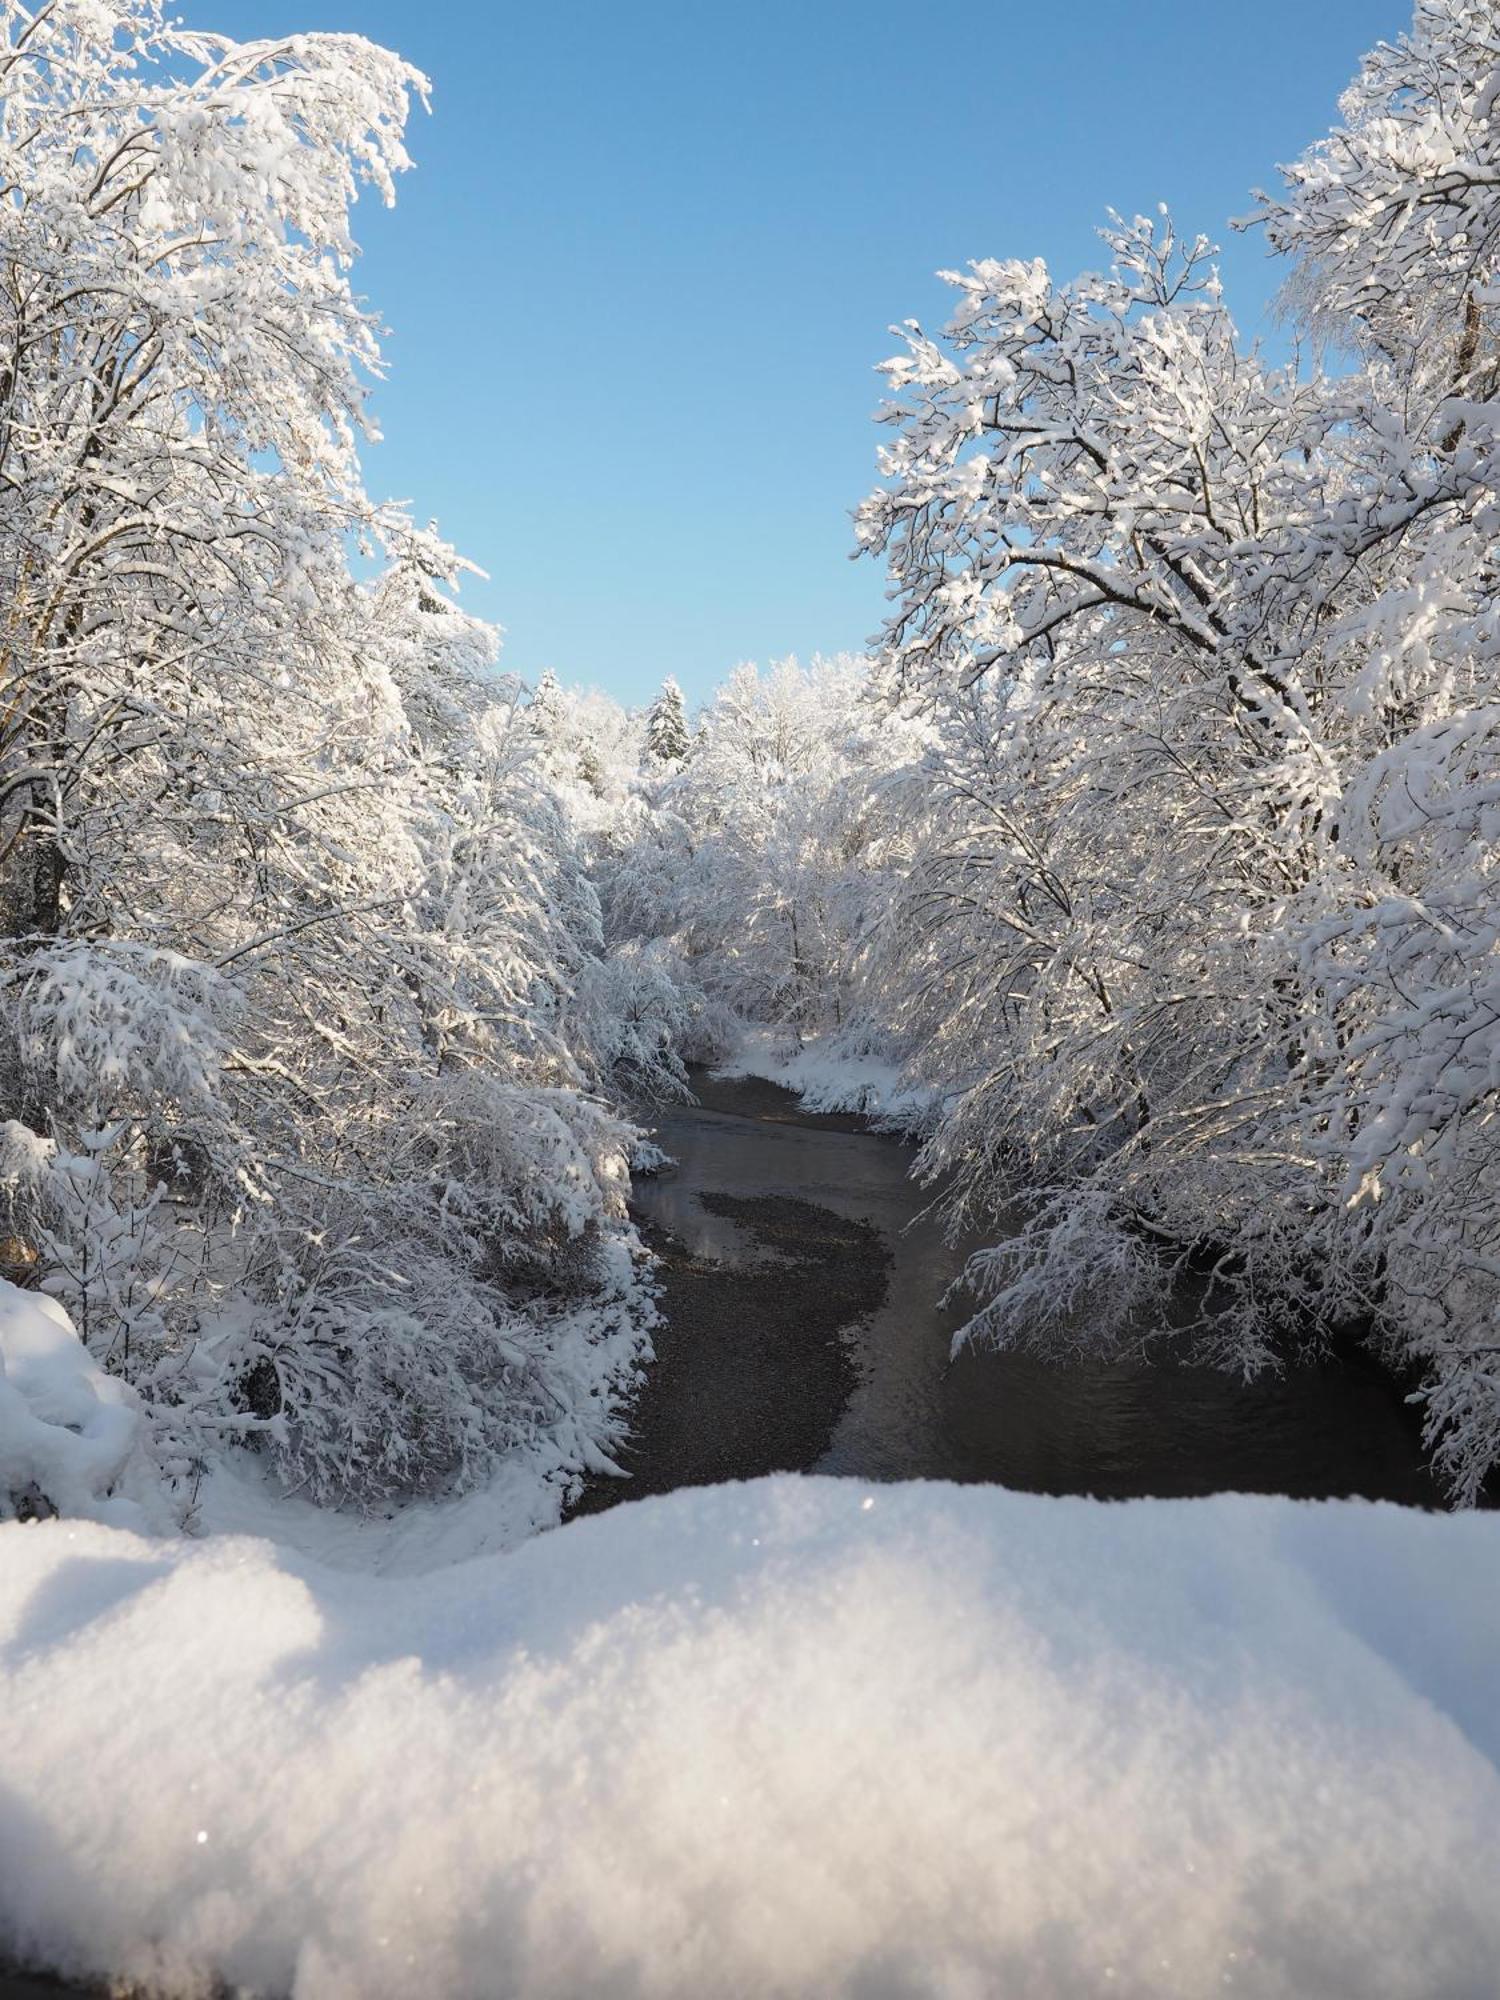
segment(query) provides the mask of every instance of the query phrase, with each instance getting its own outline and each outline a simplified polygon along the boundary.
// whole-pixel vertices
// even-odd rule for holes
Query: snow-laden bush
[[[695,998],[680,961],[663,942],[622,942],[586,969],[578,998],[579,1027],[603,1076],[625,1097],[639,1103],[682,1101],[691,1096],[683,1058],[699,1038],[697,1030],[704,1003]]]

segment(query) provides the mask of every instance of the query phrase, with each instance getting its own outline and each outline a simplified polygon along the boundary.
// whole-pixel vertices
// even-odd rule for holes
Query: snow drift
[[[239,1989],[304,1996],[457,1995],[1175,1995],[1492,1995],[1500,1950],[1500,1718],[1492,1694],[1500,1640],[1500,1522],[1351,1503],[1316,1505],[1236,1497],[1114,1506],[968,1489],[783,1479],[646,1501],[425,1578],[375,1579],[331,1571],[249,1537],[161,1542],[69,1520],[0,1528],[0,1947],[70,1970],[121,1971],[187,1994],[216,1972]]]
[[[115,1492],[137,1451],[139,1426],[137,1397],[125,1383],[106,1374],[86,1352],[64,1310],[53,1300],[0,1280],[0,1520],[12,1513],[23,1496],[33,1496],[68,1515],[100,1515],[123,1525],[146,1526],[144,1517]]]

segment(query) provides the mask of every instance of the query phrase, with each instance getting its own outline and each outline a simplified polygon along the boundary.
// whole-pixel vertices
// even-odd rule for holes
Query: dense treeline
[[[1083,1305],[1091,1339],[1105,1339],[1191,1248],[1216,1257],[1201,1333],[1212,1351],[1254,1364],[1268,1336],[1354,1316],[1423,1372],[1436,1455],[1457,1496],[1471,1499],[1500,1449],[1500,1157],[1494,1140],[1500,1030],[1500,756],[1494,501],[1500,360],[1491,301],[1496,240],[1495,8],[1467,0],[1420,0],[1409,38],[1374,52],[1341,103],[1341,126],[1285,172],[1282,195],[1260,197],[1254,220],[1288,261],[1286,301],[1344,366],[1275,370],[1239,342],[1201,244],[1178,244],[1167,221],[1113,227],[1109,274],[1060,287],[1036,264],[980,264],[955,281],[961,302],[945,340],[912,333],[891,377],[889,483],[862,512],[861,539],[887,556],[900,597],[880,665],[890,699],[922,705],[938,725],[940,809],[904,906],[899,975],[883,994],[925,1073],[956,1093],[928,1164],[956,1169],[969,1200],[986,1204],[1019,1165],[1036,1198],[1032,1224],[977,1273],[990,1295],[978,1326],[997,1340],[1071,1338],[1065,1315]],[[913,997],[912,961],[942,967],[951,984],[937,1009]]]

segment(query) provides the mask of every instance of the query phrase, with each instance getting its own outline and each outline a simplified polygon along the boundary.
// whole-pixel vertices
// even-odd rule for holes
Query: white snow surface
[[[722,1077],[755,1076],[777,1083],[799,1095],[808,1111],[860,1113],[895,1128],[919,1128],[930,1123],[941,1103],[941,1092],[912,1083],[904,1074],[900,1064],[849,1043],[837,1035],[802,1037],[795,1032],[759,1024],[747,1024],[731,1056],[713,1067]]]
[[[262,1536],[321,1565],[370,1573],[410,1575],[512,1549],[536,1534],[558,1526],[568,1485],[560,1465],[547,1478],[544,1454],[514,1455],[485,1486],[458,1498],[398,1503],[368,1511],[322,1507],[288,1492],[256,1456],[243,1452],[220,1455],[199,1480],[188,1524],[194,1533]]]
[[[120,1525],[148,1526],[137,1505],[117,1491],[129,1470],[138,1445],[139,1405],[132,1389],[100,1368],[78,1339],[67,1313],[53,1300],[0,1279],[0,1519],[12,1511],[13,1500],[33,1489],[63,1513],[108,1519]]]
[[[783,1478],[649,1499],[425,1577],[356,1576],[250,1536],[158,1540],[79,1520],[0,1527],[0,1949],[67,1970],[133,1975],[187,1995],[216,1973],[237,1990],[305,1996],[860,1996],[1318,1995],[1493,1996],[1500,1964],[1500,1704],[1500,1519],[1241,1497],[1112,1505],[967,1488]]]

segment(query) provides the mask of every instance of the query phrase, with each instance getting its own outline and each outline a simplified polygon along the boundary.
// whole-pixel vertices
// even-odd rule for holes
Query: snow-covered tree
[[[882,906],[887,885],[875,852],[893,833],[881,803],[883,782],[916,740],[908,726],[883,719],[869,702],[868,663],[841,655],[802,667],[794,659],[776,663],[766,674],[749,665],[737,669],[710,702],[694,757],[653,795],[609,887],[610,923],[625,935],[669,938],[709,992],[747,1019],[813,1028],[840,1024],[852,961],[868,918]]]
[[[645,725],[643,755],[658,764],[679,764],[688,754],[690,741],[685,702],[681,689],[675,679],[667,677],[648,711]]]
[[[562,687],[553,671],[548,667],[539,677],[527,703],[528,722],[533,731],[542,742],[550,744],[561,730],[566,703]]]
[[[599,942],[598,910],[575,842],[494,662],[495,636],[452,605],[453,553],[365,495],[357,455],[376,338],[351,288],[348,207],[363,184],[390,198],[415,71],[355,36],[306,36],[242,44],[176,27],[153,0],[100,0],[31,10],[0,0],[0,163],[8,193],[0,212],[0,566],[6,578],[4,719],[0,719],[0,973],[9,997],[0,1052],[12,1117],[0,1131],[0,1170],[11,1218],[97,1355],[145,1390],[161,1462],[186,1474],[220,1441],[253,1434],[316,1497],[455,1490],[516,1450],[562,1481],[597,1456],[641,1336],[624,1191],[630,1134],[598,1101],[591,1052],[569,1040],[570,1001]],[[369,586],[350,573],[349,537],[386,556],[386,577]]]
[[[1133,1336],[1184,1261],[1210,1258],[1200,1332],[1208,1352],[1254,1366],[1280,1337],[1356,1317],[1426,1374],[1433,1435],[1457,1494],[1471,1498],[1500,1448],[1500,1185],[1493,1142],[1497,989],[1494,439],[1493,9],[1460,0],[1422,0],[1408,38],[1374,52],[1344,102],[1345,126],[1287,172],[1287,194],[1260,211],[1275,246],[1296,260],[1288,295],[1358,361],[1327,375],[1269,368],[1237,339],[1203,241],[1179,243],[1168,221],[1112,225],[1109,271],[1059,286],[1040,263],[983,263],[952,276],[961,303],[945,339],[911,326],[895,363],[885,486],[861,512],[861,540],[888,560],[898,601],[880,661],[888,699],[933,721],[922,849],[884,932],[876,1001],[952,1106],[925,1156],[974,1214],[1031,1185],[1032,1226],[976,1263],[982,1333],[1051,1347]]]
[[[1260,217],[1273,244],[1294,261],[1288,295],[1367,358],[1348,399],[1359,483],[1320,536],[1319,554],[1337,578],[1354,568],[1366,586],[1328,635],[1346,674],[1353,747],[1346,763],[1338,841],[1344,871],[1299,925],[1303,965],[1339,1022],[1319,1085],[1317,1143],[1337,1161],[1345,1210],[1378,1277],[1382,1327],[1424,1369],[1438,1460],[1460,1497],[1471,1498],[1500,1456],[1500,1159],[1494,1144],[1500,1038],[1500,816],[1500,679],[1494,490],[1500,473],[1500,354],[1494,310],[1500,251],[1495,109],[1500,51],[1494,7],[1471,0],[1418,0],[1409,34],[1373,50],[1341,102],[1341,125],[1288,170],[1280,199],[1262,198]]]

